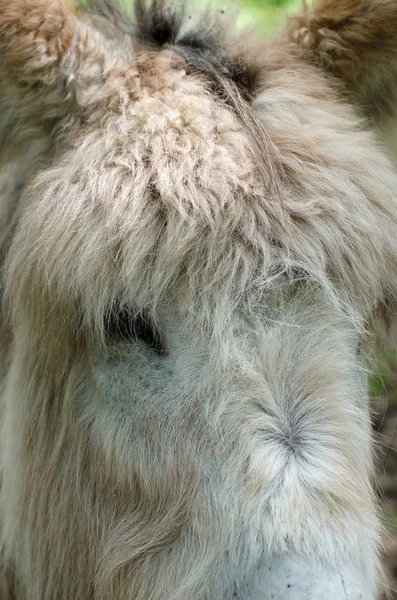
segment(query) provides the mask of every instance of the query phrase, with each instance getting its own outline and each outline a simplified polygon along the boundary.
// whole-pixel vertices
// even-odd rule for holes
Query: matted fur
[[[0,161],[6,170],[1,202],[8,214],[0,226],[5,307],[1,325],[2,463],[3,484],[0,499],[4,573],[2,599],[25,600],[157,600],[257,598],[262,575],[276,554],[291,551],[337,570],[350,563],[364,575],[371,600],[381,591],[378,518],[371,488],[373,456],[362,347],[375,313],[387,305],[393,314],[397,293],[397,177],[359,102],[354,106],[345,72],[327,71],[304,31],[322,22],[323,3],[303,13],[277,38],[253,47],[221,24],[224,16],[192,26],[165,2],[154,2],[150,10],[140,1],[133,22],[108,1],[79,16],[61,0],[0,1]],[[373,14],[387,6],[395,20],[397,11],[390,3],[366,0]],[[390,64],[390,45],[385,45],[385,63]],[[347,29],[346,5],[339,3]]]

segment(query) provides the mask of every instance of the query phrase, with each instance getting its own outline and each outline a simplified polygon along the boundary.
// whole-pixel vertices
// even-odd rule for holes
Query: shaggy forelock
[[[38,177],[26,197],[31,205],[21,222],[10,264],[14,288],[13,295],[37,314],[33,320],[48,330],[48,322],[60,326],[58,315],[78,310],[87,322],[87,330],[101,331],[104,316],[115,303],[153,311],[170,290],[199,318],[214,323],[214,310],[227,321],[242,299],[263,294],[270,277],[300,267],[343,304],[367,315],[381,295],[380,281],[385,277],[383,261],[374,266],[374,256],[381,255],[384,242],[381,228],[368,223],[386,222],[387,214],[375,213],[371,201],[379,192],[367,175],[357,182],[340,165],[330,168],[322,165],[323,157],[284,157],[293,164],[292,178],[272,193],[264,182],[263,171],[268,169],[269,151],[259,169],[250,133],[228,106],[214,99],[200,80],[186,77],[171,54],[143,56],[120,77],[109,77],[106,93],[108,101],[105,113],[101,107],[90,119],[103,125],[94,131],[90,125],[75,136],[73,146],[55,166]],[[368,135],[350,128],[351,135],[357,137],[357,148],[366,143]],[[149,96],[142,86],[159,86],[159,92]],[[357,169],[362,155],[358,152],[350,158]],[[293,188],[293,179],[299,179],[299,194]],[[266,178],[272,180],[271,166]],[[338,169],[338,178],[334,178],[333,169]]]
[[[119,3],[109,0],[94,0],[89,9],[89,16],[95,20],[96,15],[113,25],[115,34],[121,33],[130,37],[134,46],[150,50],[170,50],[182,58],[187,74],[202,76],[211,93],[219,97],[222,102],[230,106],[250,134],[254,152],[256,151],[258,170],[262,168],[263,156],[267,155],[267,169],[263,169],[262,176],[272,192],[277,192],[282,172],[281,162],[261,121],[251,106],[251,102],[258,92],[262,83],[263,72],[254,52],[250,52],[245,40],[234,33],[225,11],[197,13],[197,9],[189,13],[191,7],[188,2],[171,3],[165,0],[156,0],[150,4],[145,0],[139,0],[133,4],[134,16],[121,8]],[[189,25],[193,13],[196,17],[194,25]]]

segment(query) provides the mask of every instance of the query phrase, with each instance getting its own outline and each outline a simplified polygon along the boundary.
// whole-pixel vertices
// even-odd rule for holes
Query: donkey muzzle
[[[375,600],[376,594],[376,584],[371,575],[372,570],[363,569],[355,565],[345,565],[337,569],[333,569],[292,553],[288,553],[274,559],[271,564],[265,568],[264,578],[261,583],[261,589],[258,593],[253,595],[252,600]]]

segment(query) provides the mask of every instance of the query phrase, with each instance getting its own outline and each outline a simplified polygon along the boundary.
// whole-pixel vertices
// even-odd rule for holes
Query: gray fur
[[[138,4],[132,21],[107,2],[80,16],[61,0],[0,0],[0,161],[9,177],[12,163],[24,184],[21,195],[7,185],[2,188],[0,234],[4,304],[0,324],[1,464],[2,600],[228,600],[265,600],[282,593],[318,600],[329,588],[330,600],[339,600],[342,587],[347,598],[374,600],[383,589],[380,549],[381,530],[372,486],[373,452],[366,382],[367,366],[362,352],[385,305],[393,316],[397,297],[397,176],[373,126],[369,124],[342,76],[329,74],[315,52],[307,52],[307,10],[278,37],[255,46],[214,19],[191,29],[167,3]],[[281,572],[286,571],[297,587],[284,590]]]

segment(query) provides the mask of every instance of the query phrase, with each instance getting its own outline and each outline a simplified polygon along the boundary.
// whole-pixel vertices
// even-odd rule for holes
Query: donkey
[[[343,600],[375,600],[385,591],[380,548],[382,532],[373,486],[374,456],[366,378],[374,341],[381,325],[390,338],[397,299],[397,176],[394,165],[393,127],[397,94],[397,3],[393,0],[321,0],[290,19],[282,32],[262,43],[249,34],[237,34],[225,10],[199,16],[164,0],[136,0],[132,17],[108,0],[77,8],[61,0],[0,0],[0,248],[2,309],[0,325],[1,459],[1,600]]]

